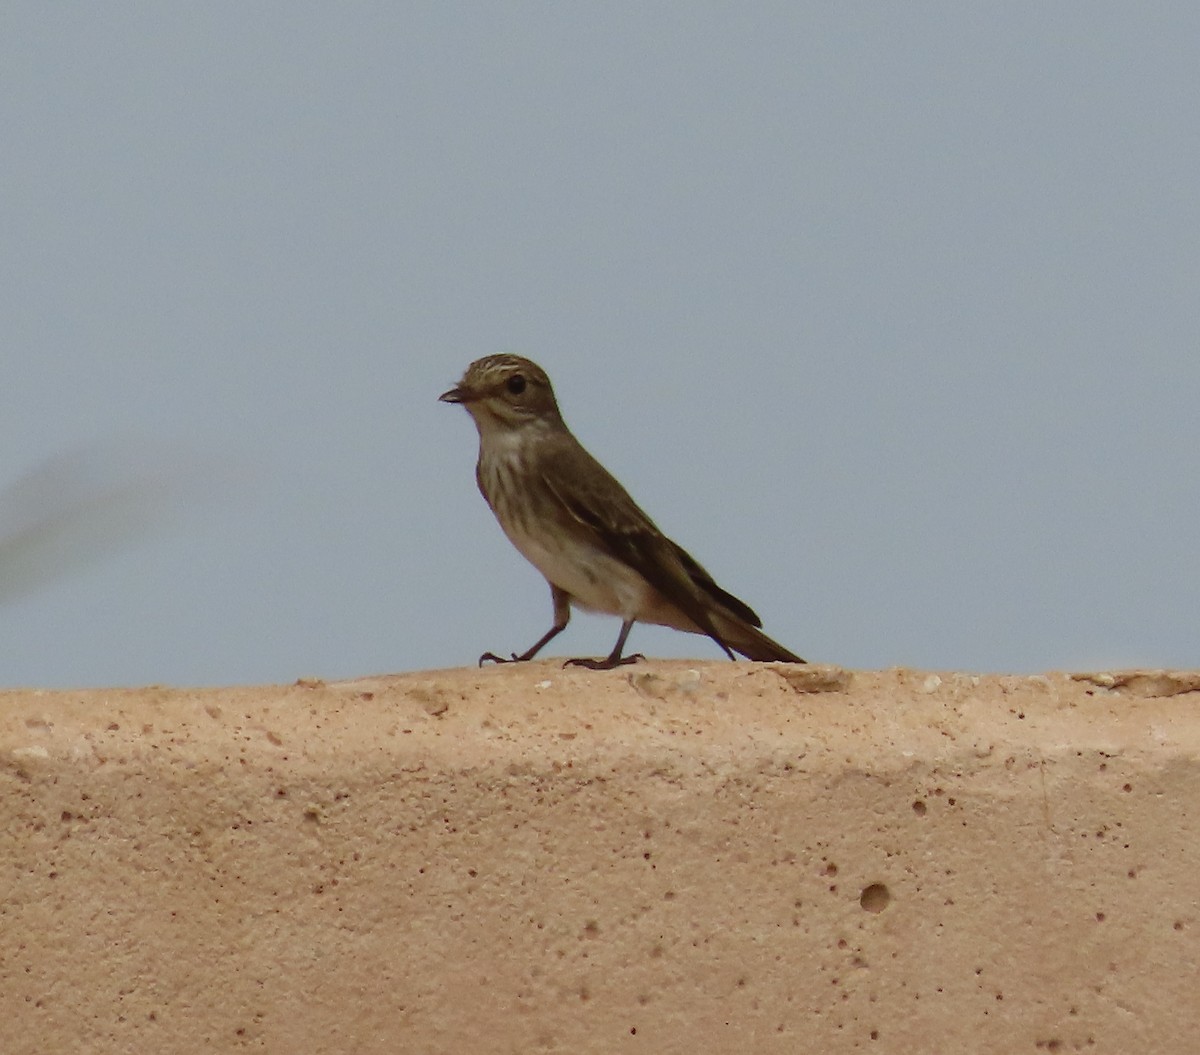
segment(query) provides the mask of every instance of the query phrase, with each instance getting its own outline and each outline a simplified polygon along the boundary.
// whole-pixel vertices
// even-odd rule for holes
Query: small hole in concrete
[[[921,800],[913,801],[912,808],[916,816],[924,816],[927,812],[926,804]]]
[[[885,884],[876,883],[868,886],[863,890],[860,899],[860,905],[866,911],[877,914],[883,911],[888,905],[891,899],[890,892]]]

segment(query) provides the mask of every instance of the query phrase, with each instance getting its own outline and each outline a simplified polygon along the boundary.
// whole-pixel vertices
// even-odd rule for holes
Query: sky
[[[665,531],[762,616],[767,632],[807,659],[855,667],[1018,672],[1124,666],[1199,666],[1200,126],[1200,7],[1192,3],[710,3],[214,3],[9,4],[0,13],[0,685],[48,687],[285,682],[472,665],[482,651],[522,651],[551,625],[547,585],[506,541],[474,486],[477,434],[463,410],[436,401],[475,357],[517,351],[548,370],[568,424]],[[629,646],[655,656],[719,659],[718,646],[701,637],[638,625]],[[606,655],[618,621],[580,613],[551,654]]]

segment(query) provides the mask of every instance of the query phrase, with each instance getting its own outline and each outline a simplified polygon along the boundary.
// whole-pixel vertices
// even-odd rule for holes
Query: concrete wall
[[[1200,1050],[1200,685],[1192,675],[989,677],[895,671],[859,674],[750,664],[650,662],[604,674],[544,663],[282,687],[0,693],[0,1053],[64,1052],[989,1052],[1190,1053]]]

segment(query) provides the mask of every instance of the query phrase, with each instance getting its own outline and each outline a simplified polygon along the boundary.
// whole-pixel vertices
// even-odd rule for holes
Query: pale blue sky
[[[4,352],[0,486],[65,452],[99,451],[101,490],[157,493],[163,466],[180,465],[171,523],[110,553],[81,529],[80,561],[1,606],[0,684],[48,685],[284,681],[471,664],[482,651],[523,649],[550,625],[548,589],[503,538],[474,487],[475,432],[466,414],[435,400],[478,355],[518,350],[549,370],[569,424],[667,532],[761,614],[770,633],[807,658],[845,664],[1020,671],[1090,665],[1198,665],[1200,379],[1199,6],[1171,4],[333,4],[7,4],[0,16],[0,323]],[[554,652],[604,655],[617,635],[616,620],[579,615]],[[708,640],[639,626],[630,647],[660,656],[719,657]],[[149,489],[129,437],[160,453]]]

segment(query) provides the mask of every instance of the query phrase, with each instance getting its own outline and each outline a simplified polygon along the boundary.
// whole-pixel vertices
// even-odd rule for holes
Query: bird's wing
[[[710,596],[740,619],[757,628],[762,628],[762,621],[755,611],[743,602],[718,586],[708,572],[689,554],[674,542],[667,540],[694,583]]]
[[[568,514],[581,525],[589,528],[597,544],[612,556],[629,565],[719,644],[725,645],[706,608],[704,594],[739,619],[759,628],[762,622],[752,609],[719,587],[708,572],[684,550],[665,536],[615,479],[583,447],[563,451],[564,459],[557,465],[543,467],[543,482]],[[569,489],[554,482],[568,478],[572,481]]]

